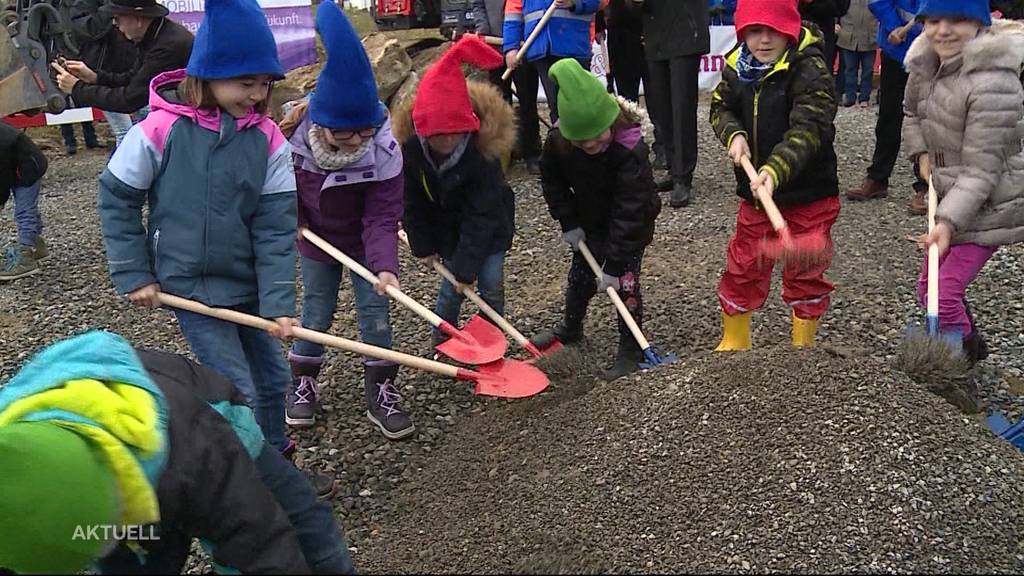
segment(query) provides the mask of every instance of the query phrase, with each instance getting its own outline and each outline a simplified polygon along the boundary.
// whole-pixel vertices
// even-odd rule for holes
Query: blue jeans
[[[105,117],[109,127],[115,138],[116,143],[115,146],[120,146],[125,136],[134,123],[130,114],[120,113],[116,112],[102,111]]]
[[[845,102],[869,102],[872,90],[873,65],[876,55],[874,51],[867,51],[863,52],[842,49],[842,54],[845,70]],[[860,75],[858,81],[858,70]]]
[[[302,473],[281,456],[272,446],[265,446],[254,462],[259,476],[289,519],[296,533],[300,547],[308,565],[314,574],[355,574],[348,550],[330,506],[317,500],[317,496]],[[185,534],[169,526],[161,526],[159,543],[145,556],[145,564],[140,564],[140,558],[126,546],[120,545],[97,563],[101,574],[181,574],[189,554],[191,539],[196,534]]]
[[[200,363],[220,373],[232,382],[254,408],[255,417],[267,441],[281,451],[287,444],[285,433],[285,392],[291,381],[290,370],[282,353],[281,343],[267,332],[202,315],[176,309],[175,314],[182,332]],[[258,315],[258,304],[252,303],[231,308],[250,314]]]
[[[324,332],[330,329],[336,309],[343,268],[340,264],[322,262],[301,256],[301,269],[303,285],[303,294],[301,323],[304,328]],[[392,332],[389,319],[389,297],[377,295],[371,284],[353,272],[350,277],[352,283],[361,339],[364,343],[390,349],[392,345]],[[297,339],[292,346],[292,353],[302,356],[319,357],[325,352],[322,345]]]
[[[98,144],[94,124],[90,121],[80,123],[82,127],[83,138],[87,147],[94,147]],[[60,124],[60,130],[66,147],[72,149],[77,148],[77,144],[74,129],[74,124]]]
[[[505,252],[499,252],[486,257],[483,262],[477,276],[477,286],[480,296],[496,311],[500,314],[504,315],[504,293],[503,270]],[[464,299],[447,280],[442,280],[439,290],[435,311],[438,315],[457,328],[462,303]],[[435,329],[435,335],[440,336],[440,332]]]
[[[32,246],[37,238],[42,232],[43,227],[38,205],[41,180],[29,186],[13,188],[14,206],[14,211],[18,243],[27,246]]]

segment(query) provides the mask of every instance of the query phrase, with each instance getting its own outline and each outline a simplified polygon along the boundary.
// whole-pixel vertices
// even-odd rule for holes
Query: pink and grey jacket
[[[306,227],[364,265],[376,274],[385,271],[398,275],[399,268],[397,231],[403,210],[403,158],[400,146],[392,134],[390,119],[386,120],[374,137],[374,142],[364,156],[350,165],[338,170],[325,170],[316,163],[307,138],[311,123],[307,113],[290,138],[298,191],[298,225]],[[322,262],[335,263],[334,259],[300,236],[298,243],[300,255]]]
[[[261,316],[269,318],[295,315],[295,280],[296,188],[289,143],[270,118],[252,113],[243,118],[193,108],[178,99],[176,87],[185,77],[184,69],[158,75],[151,84],[150,115],[130,131],[99,178],[99,210],[112,280],[118,292],[127,293],[157,281],[163,291],[214,306],[233,306],[258,301]],[[144,226],[142,210],[148,200],[149,216]]]

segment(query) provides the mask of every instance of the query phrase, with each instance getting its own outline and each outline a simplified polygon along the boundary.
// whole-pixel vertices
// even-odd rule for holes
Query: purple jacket
[[[307,115],[298,126],[290,139],[298,191],[298,222],[300,227],[305,226],[351,257],[362,263],[374,273],[386,271],[399,275],[397,232],[402,213],[403,184],[401,148],[392,135],[390,118],[380,129],[374,139],[374,144],[361,159],[340,170],[329,172],[317,166],[308,142],[308,132],[311,124]],[[336,261],[303,238],[298,238],[300,255],[322,262]]]

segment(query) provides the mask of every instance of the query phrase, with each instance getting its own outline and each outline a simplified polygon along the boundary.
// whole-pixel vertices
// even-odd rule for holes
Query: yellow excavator
[[[65,3],[60,0],[6,0],[0,14],[0,22],[7,33],[0,32],[0,117],[16,113],[34,114],[40,112],[59,113],[66,108],[66,99],[55,84],[50,64],[59,57],[75,55],[78,51],[71,31],[69,14],[70,0]]]

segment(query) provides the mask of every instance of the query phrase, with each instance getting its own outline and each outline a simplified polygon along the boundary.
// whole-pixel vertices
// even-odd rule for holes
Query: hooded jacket
[[[494,85],[468,80],[467,85],[474,112],[480,119],[480,131],[470,134],[468,144],[452,168],[439,172],[416,134],[412,118],[411,99],[397,110],[392,120],[394,135],[402,145],[405,181],[403,226],[408,235],[412,252],[417,258],[437,254],[447,260],[456,279],[464,283],[474,282],[485,258],[490,255],[509,250],[514,232],[514,195],[503,174],[500,161],[501,156],[511,151],[516,139],[514,112]]]
[[[116,289],[125,294],[157,281],[165,292],[221,308],[259,301],[259,314],[266,318],[289,317],[295,314],[296,187],[289,144],[271,118],[253,113],[239,120],[217,110],[211,112],[193,108],[179,101],[176,88],[186,75],[182,69],[154,78],[148,118],[131,129],[100,177],[99,209],[111,276]],[[143,227],[142,206],[149,202],[149,219]]]
[[[604,270],[612,276],[620,276],[627,260],[641,253],[653,239],[655,220],[661,209],[661,202],[655,187],[652,170],[648,158],[649,150],[642,137],[644,123],[648,123],[646,113],[635,104],[618,97],[621,114],[619,119],[612,127],[613,141],[603,153],[590,155],[570,144],[556,127],[549,133],[541,159],[541,182],[543,194],[552,217],[558,221],[563,232],[578,228],[585,230],[588,244],[597,252],[605,255]]]
[[[402,198],[404,180],[402,176],[403,161],[401,148],[393,136],[390,119],[385,121],[373,138],[373,143],[363,156],[348,166],[337,170],[325,170],[317,164],[309,142],[309,131],[312,126],[306,103],[301,103],[288,114],[296,125],[289,137],[298,191],[298,221],[300,227],[306,227],[377,274],[385,271],[399,275],[397,232],[403,209]],[[298,238],[298,248],[302,256],[332,264],[337,262],[303,237]]]
[[[922,24],[916,24],[912,27],[903,42],[896,45],[889,43],[888,38],[891,32],[915,19],[921,4],[921,0],[870,0],[868,8],[875,16],[879,23],[877,40],[878,46],[885,56],[898,62],[903,63],[908,49],[922,31]]]
[[[309,571],[290,521],[261,480],[252,460],[262,447],[263,438],[251,410],[230,382],[214,372],[175,355],[135,350],[121,337],[105,332],[92,332],[49,346],[33,358],[0,391],[0,426],[16,422],[39,421],[58,423],[91,441],[111,466],[122,506],[119,521],[124,525],[157,525],[156,533],[182,532],[188,536],[201,538],[211,546],[213,559],[220,565],[233,567],[244,573],[305,573]],[[161,539],[120,543],[114,554],[128,547],[144,557],[146,550],[161,546]]]
[[[922,35],[914,43],[907,55],[906,65],[910,73],[904,103],[903,147],[913,159],[927,151],[931,167],[931,178],[940,201],[936,218],[952,225],[954,232],[953,242],[997,246],[1024,240],[1024,156],[1020,141],[1024,133],[1024,90],[1021,85],[1020,74],[1024,61],[1024,23],[998,20],[965,45],[961,54],[941,63],[927,38]]]
[[[814,24],[805,22],[797,45],[791,46],[758,84],[741,81],[736,67],[742,47],[738,44],[728,53],[722,79],[712,95],[710,119],[713,131],[727,148],[738,133],[745,136],[751,149],[752,163],[759,169],[768,169],[776,183],[774,199],[779,206],[809,203],[838,194],[837,160],[834,148],[836,107],[834,81],[823,61],[823,41]],[[747,201],[754,202],[749,180],[742,168],[736,168],[737,194]]]

